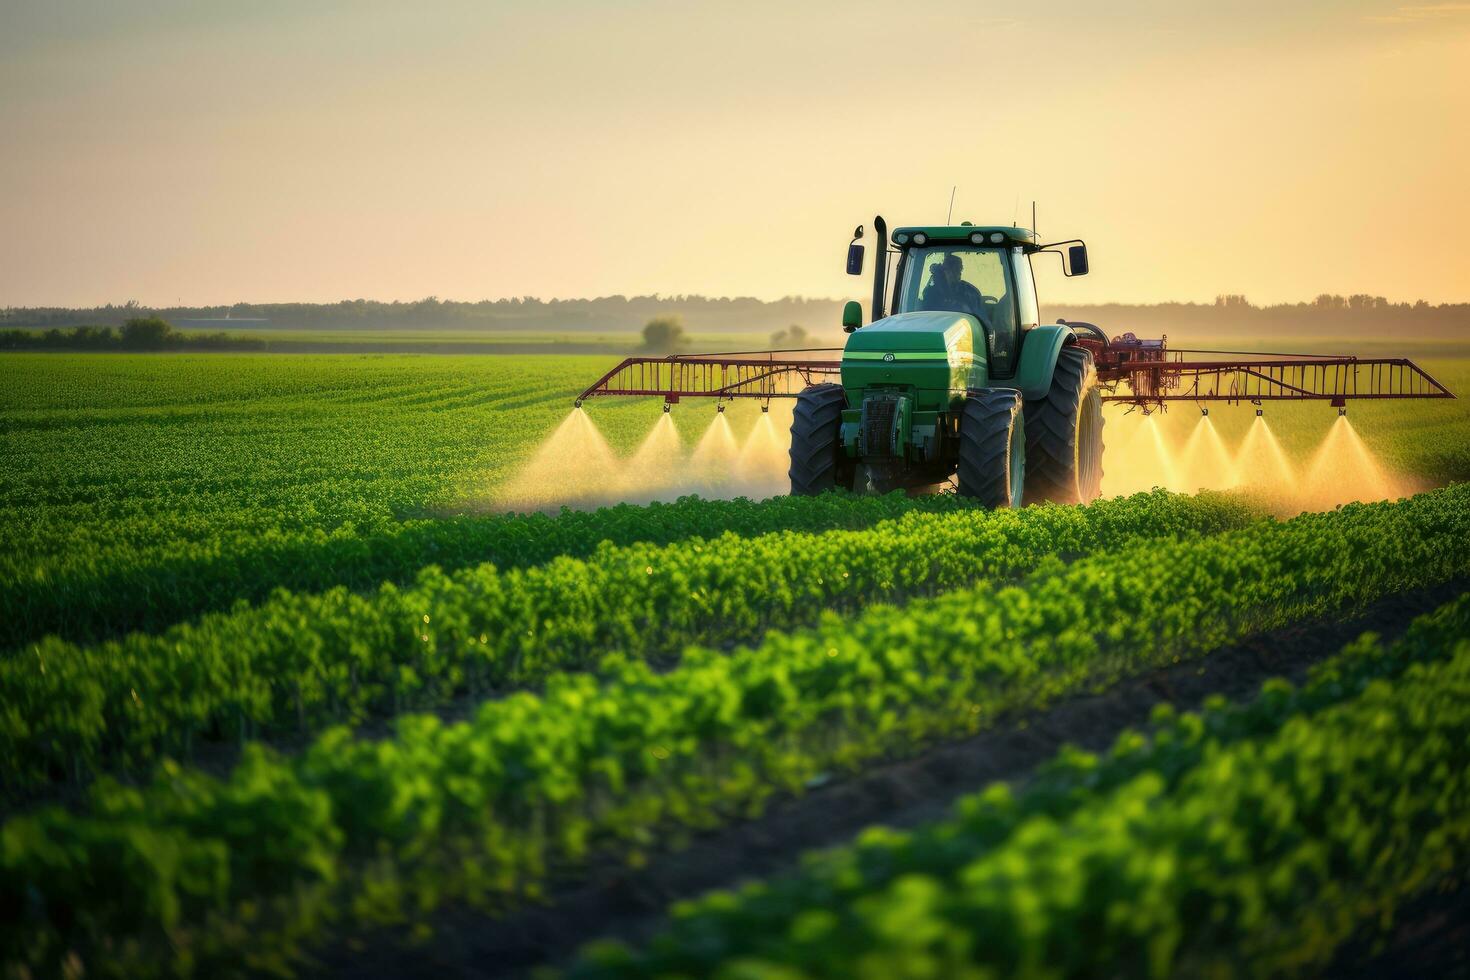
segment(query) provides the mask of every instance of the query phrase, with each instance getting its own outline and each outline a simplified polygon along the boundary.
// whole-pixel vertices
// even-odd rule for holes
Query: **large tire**
[[[1048,500],[1066,504],[1089,503],[1100,495],[1103,453],[1101,395],[1091,354],[1084,347],[1068,346],[1060,351],[1046,399],[1026,402],[1024,411],[1027,441],[1026,497],[1032,501]]]
[[[852,489],[854,465],[842,451],[840,439],[841,415],[846,405],[844,390],[840,384],[828,383],[807,387],[797,397],[791,426],[790,465],[791,494],[795,496],[810,496],[835,488]]]
[[[967,395],[960,419],[960,442],[957,474],[959,495],[976,499],[989,509],[1022,506],[1027,464],[1024,416],[1020,392],[1011,389],[972,389]]]

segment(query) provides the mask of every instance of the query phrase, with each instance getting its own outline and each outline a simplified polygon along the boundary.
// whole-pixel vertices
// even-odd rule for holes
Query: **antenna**
[[[1032,206],[1032,229],[1033,235],[1038,237],[1039,241],[1039,232],[1037,231],[1036,210],[1036,201],[1033,199]]]
[[[952,217],[953,207],[957,185],[953,185],[946,221],[946,225],[952,224]]]
[[[1018,191],[1013,206],[1013,214],[1012,227],[1015,227],[1019,209],[1019,193]]]

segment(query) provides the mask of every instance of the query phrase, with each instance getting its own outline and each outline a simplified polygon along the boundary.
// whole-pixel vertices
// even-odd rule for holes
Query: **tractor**
[[[1073,320],[1041,324],[1031,263],[1038,254],[1057,255],[1067,278],[1089,273],[1087,245],[1079,239],[1042,244],[1033,230],[1014,226],[945,225],[897,227],[890,237],[883,217],[872,220],[877,244],[868,324],[858,301],[844,304],[841,327],[849,335],[839,361],[809,350],[628,357],[576,397],[575,406],[601,396],[663,397],[665,412],[685,398],[715,398],[721,412],[727,399],[794,398],[789,475],[793,495],[812,495],[835,489],[863,492],[956,492],[993,509],[1043,501],[1084,504],[1100,496],[1104,401],[1149,413],[1183,401],[1195,402],[1206,415],[1212,402],[1261,406],[1266,401],[1325,400],[1345,414],[1348,399],[1452,398],[1451,392],[1407,358],[1360,358],[1350,355],[1262,354],[1169,348],[1166,337],[1145,340],[1128,331],[1111,337],[1096,325]],[[864,227],[859,225],[847,247],[847,273],[862,276]]]
[[[1079,241],[1041,246],[1032,230],[1011,226],[964,225],[900,227],[892,235],[896,265],[890,299],[888,249],[874,262],[871,321],[863,326],[860,303],[847,302],[841,319],[849,336],[840,361],[840,383],[813,384],[797,394],[791,427],[790,471],[792,494],[811,495],[836,487],[877,492],[947,486],[990,507],[1018,507],[1023,501],[1090,502],[1100,494],[1103,441],[1102,395],[1092,355],[1069,324],[1041,324],[1031,263],[1035,254],[1059,250],[1068,277],[1088,272],[1086,245]],[[863,274],[863,228],[859,226],[848,249],[848,273]],[[881,217],[874,224],[881,243],[886,233]]]

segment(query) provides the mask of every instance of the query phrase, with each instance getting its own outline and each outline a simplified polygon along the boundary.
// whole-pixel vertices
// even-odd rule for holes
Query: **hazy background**
[[[1043,295],[1053,303],[1211,301],[1217,293],[1244,293],[1259,304],[1357,292],[1436,303],[1469,299],[1470,197],[1463,180],[1470,146],[1470,3],[1301,2],[927,3],[548,3],[6,0],[0,10],[0,306],[83,306],[134,299],[155,307],[255,301],[663,294],[860,297],[866,286],[841,274],[849,228],[880,210],[892,221],[942,221],[952,184],[959,184],[954,220],[1025,222],[1036,197],[1043,237],[1087,237],[1095,274],[1067,282],[1040,262]]]

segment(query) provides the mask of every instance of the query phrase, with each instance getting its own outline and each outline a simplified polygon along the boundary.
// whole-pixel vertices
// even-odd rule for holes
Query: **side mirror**
[[[861,275],[863,270],[865,247],[855,242],[848,247],[846,267],[847,274],[855,276]]]
[[[1088,274],[1089,266],[1086,245],[1079,243],[1069,247],[1068,254],[1069,276],[1082,276]]]
[[[844,332],[850,333],[862,326],[862,307],[857,301],[848,301],[843,308],[842,325]]]
[[[1089,271],[1088,252],[1085,244],[1080,238],[1046,244],[1039,247],[1038,251],[1057,254],[1061,262],[1064,275],[1068,277],[1087,275]],[[1065,252],[1061,249],[1067,245]]]

